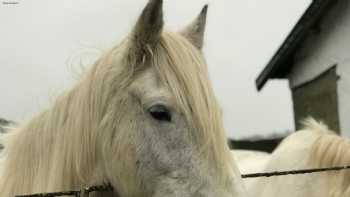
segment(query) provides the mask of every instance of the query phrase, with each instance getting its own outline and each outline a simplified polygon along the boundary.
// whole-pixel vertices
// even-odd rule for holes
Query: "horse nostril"
[[[188,175],[187,174],[183,172],[174,171],[169,173],[169,177],[173,179],[183,179],[188,178]]]

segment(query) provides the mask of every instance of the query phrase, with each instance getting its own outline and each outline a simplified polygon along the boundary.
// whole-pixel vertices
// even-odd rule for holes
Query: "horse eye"
[[[148,111],[152,117],[154,119],[159,121],[163,121],[170,122],[171,120],[171,114],[167,108],[165,106],[161,105],[154,105],[148,109]]]

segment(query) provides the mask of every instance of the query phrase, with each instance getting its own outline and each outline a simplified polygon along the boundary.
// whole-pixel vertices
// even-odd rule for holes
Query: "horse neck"
[[[310,152],[310,156],[309,161],[312,167],[321,168],[336,166],[345,166],[350,164],[350,151],[349,153],[350,145],[350,140],[333,134],[324,134],[319,136],[313,144]],[[350,172],[347,170],[342,170],[344,171],[325,173],[324,175],[324,179],[330,187],[329,190],[329,195],[335,197],[350,196]]]
[[[67,190],[79,188],[87,185],[96,168],[95,138],[93,130],[97,128],[96,118],[91,112],[91,99],[88,94],[89,90],[83,87],[79,87],[71,90],[57,100],[54,105],[34,118],[22,127],[15,130],[5,137],[5,153],[0,181],[0,190],[1,196],[11,196],[21,194]]]

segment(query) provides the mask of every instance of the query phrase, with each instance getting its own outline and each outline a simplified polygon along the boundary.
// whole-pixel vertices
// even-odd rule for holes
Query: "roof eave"
[[[302,42],[307,36],[310,31],[323,17],[330,8],[338,0],[314,0],[294,27],[293,29],[281,46],[276,53],[272,58],[267,65],[259,75],[255,81],[257,90],[260,91],[264,86],[269,79],[278,78],[285,78],[286,72],[290,70],[293,64],[290,61],[299,47]]]

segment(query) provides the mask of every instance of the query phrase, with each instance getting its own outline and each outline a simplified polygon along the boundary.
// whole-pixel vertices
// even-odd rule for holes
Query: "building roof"
[[[269,79],[281,78],[285,78],[286,75],[290,70],[293,65],[293,61],[295,53],[301,44],[305,39],[310,31],[317,29],[319,23],[326,14],[327,14],[333,4],[334,5],[338,0],[314,0],[309,6],[292,30],[283,43],[260,74],[259,75],[256,80],[256,88],[260,91],[264,86]]]

